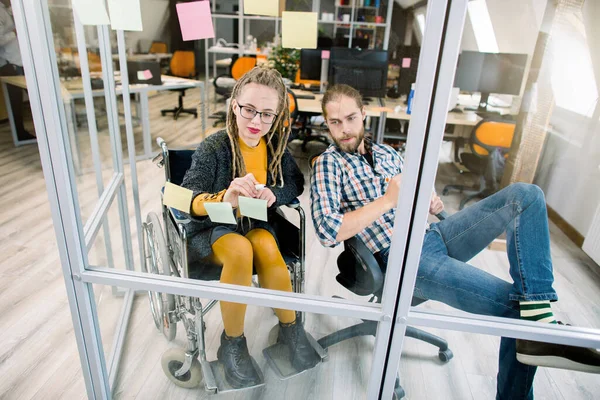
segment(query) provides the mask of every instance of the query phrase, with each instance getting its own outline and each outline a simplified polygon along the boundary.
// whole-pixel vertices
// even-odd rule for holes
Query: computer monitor
[[[300,78],[304,80],[315,80],[319,81],[321,78],[321,66],[322,62],[321,57],[322,49],[301,49],[300,64]]]
[[[454,83],[454,87],[459,87],[462,91],[481,92],[481,98],[479,106],[479,111],[485,111],[490,93],[514,95],[520,94],[527,60],[527,54],[491,53],[485,53],[468,51],[464,51],[460,54]]]
[[[387,51],[377,50],[367,50],[352,48],[343,48],[335,47],[331,49],[329,65],[329,84],[347,84],[358,90],[363,96],[370,97],[385,97],[386,93],[388,65],[388,55]]]

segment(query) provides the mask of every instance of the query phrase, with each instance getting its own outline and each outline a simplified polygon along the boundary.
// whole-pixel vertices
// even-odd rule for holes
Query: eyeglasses
[[[268,124],[272,124],[275,120],[278,115],[273,113],[267,112],[260,112],[250,107],[244,105],[238,104],[240,111],[241,116],[247,119],[251,120],[258,114],[260,115],[260,119],[263,123]]]

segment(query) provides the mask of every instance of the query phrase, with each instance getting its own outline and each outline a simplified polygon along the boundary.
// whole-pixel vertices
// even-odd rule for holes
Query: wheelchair
[[[204,316],[217,304],[217,300],[210,300],[204,304],[199,298],[162,293],[148,292],[150,309],[157,329],[162,332],[168,341],[175,339],[178,322],[182,322],[187,338],[187,349],[172,348],[166,351],[161,358],[161,365],[164,373],[176,385],[185,388],[193,388],[198,386],[203,377],[205,389],[209,392],[216,393],[234,390],[226,382],[218,361],[209,362],[206,357]],[[187,278],[191,269],[187,257],[187,233],[186,226],[190,221],[185,214],[177,210],[162,205],[162,219],[154,212],[149,213],[143,227],[146,272],[157,274]],[[272,217],[272,225],[277,235],[282,255],[291,274],[292,288],[297,293],[304,291],[305,273],[305,214],[297,199],[286,207],[295,210],[299,217],[299,228],[288,220],[281,209],[277,209]],[[166,180],[180,186],[186,172],[190,166],[194,150],[169,150],[163,138],[158,138],[157,142],[162,151],[152,161],[164,170]],[[284,379],[300,372],[294,370],[289,361],[289,356],[281,344],[275,344],[263,350],[267,362],[275,371],[280,378]],[[322,360],[326,360],[326,353],[307,332],[308,338]],[[220,276],[201,276],[202,280],[218,280]],[[261,382],[252,388],[265,385],[261,375]],[[302,320],[301,312],[298,319]]]

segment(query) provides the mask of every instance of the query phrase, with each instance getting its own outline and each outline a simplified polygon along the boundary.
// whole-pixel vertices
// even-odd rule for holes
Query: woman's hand
[[[259,183],[255,178],[252,173],[248,173],[246,176],[234,179],[231,183],[225,194],[223,198],[223,202],[228,202],[232,204],[232,207],[238,207],[238,200],[239,194],[246,197],[255,198],[259,195],[259,191],[254,186]]]
[[[271,207],[275,202],[276,201],[276,197],[273,193],[270,188],[265,188],[261,190],[260,189],[257,197],[258,199],[267,200],[267,207]]]

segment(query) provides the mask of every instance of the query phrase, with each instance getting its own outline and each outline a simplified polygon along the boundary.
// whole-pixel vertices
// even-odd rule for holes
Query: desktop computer
[[[485,53],[468,51],[464,51],[459,55],[458,65],[455,77],[454,86],[459,87],[461,91],[478,92],[482,93],[478,111],[483,112],[487,111],[487,106],[490,93],[513,95],[519,95],[522,87],[527,58],[527,54],[491,53]]]
[[[386,94],[387,88],[388,52],[380,50],[367,50],[352,48],[345,48],[335,47],[331,49],[329,69],[329,84],[347,84],[357,89],[364,97],[375,97],[384,98]]]

